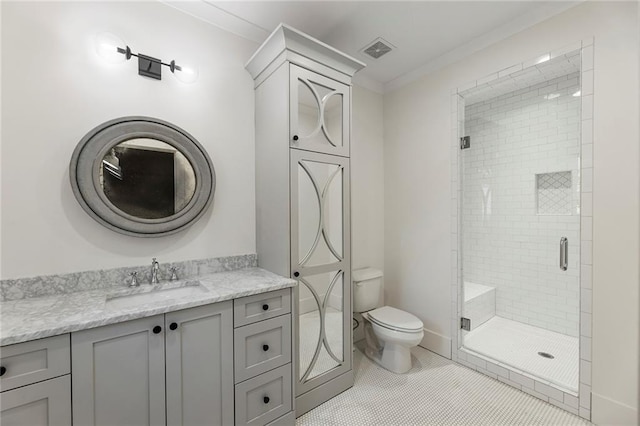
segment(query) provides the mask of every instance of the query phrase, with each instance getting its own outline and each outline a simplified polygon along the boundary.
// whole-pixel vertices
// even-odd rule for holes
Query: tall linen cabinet
[[[350,186],[351,80],[354,73],[366,65],[305,34],[281,24],[254,54],[245,66],[255,81],[257,253],[259,266],[272,272],[298,280],[298,286],[294,293],[294,386],[296,394],[296,415],[300,416],[353,385],[352,354],[352,310],[350,232]]]

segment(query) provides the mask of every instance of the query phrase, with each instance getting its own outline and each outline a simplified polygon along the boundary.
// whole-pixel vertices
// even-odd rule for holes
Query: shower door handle
[[[561,270],[566,271],[568,266],[568,240],[565,236],[560,239],[560,255],[559,266]]]

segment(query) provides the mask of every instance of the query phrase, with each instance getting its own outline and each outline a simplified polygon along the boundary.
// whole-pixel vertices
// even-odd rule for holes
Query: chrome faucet
[[[170,281],[174,281],[179,279],[177,275],[177,270],[179,269],[175,266],[171,266],[169,269],[171,273]]]
[[[129,275],[131,276],[130,287],[135,287],[139,286],[139,284],[137,278],[137,272],[131,272]]]
[[[158,276],[159,264],[155,258],[152,259],[151,270],[151,277],[150,282],[151,284],[155,284],[159,283]]]

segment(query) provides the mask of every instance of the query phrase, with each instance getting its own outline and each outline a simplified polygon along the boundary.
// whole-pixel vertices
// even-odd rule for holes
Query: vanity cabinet
[[[71,424],[71,394],[69,334],[5,346],[0,349],[0,419],[0,423],[4,426],[24,425],[37,426],[62,426]]]
[[[235,425],[241,425],[292,424],[296,422],[293,408],[292,349],[291,292],[289,288],[265,294],[259,294],[234,300],[235,392]]]
[[[299,284],[293,293],[294,355],[294,377],[296,400],[296,415],[300,416],[353,385],[351,320],[350,177],[349,168],[351,121],[351,78],[364,64],[286,25],[280,25],[245,65],[255,82],[256,152],[256,214],[258,265],[277,274],[297,279]]]
[[[76,332],[71,335],[73,402],[73,422],[77,425],[169,425],[173,426],[240,425],[293,424],[292,365],[291,328],[291,289],[274,291]]]
[[[78,332],[72,334],[73,384],[73,420],[76,425],[173,425],[232,424],[234,391],[233,368],[232,301],[227,301]]]

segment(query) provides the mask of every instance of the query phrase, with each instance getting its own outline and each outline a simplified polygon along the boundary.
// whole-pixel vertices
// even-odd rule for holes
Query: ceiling
[[[167,4],[243,37],[261,43],[281,21],[300,30],[366,63],[367,67],[356,75],[355,82],[380,92],[399,87],[420,76],[454,62],[485,47],[578,4],[579,1],[417,1],[215,1],[208,0],[187,1],[166,0]],[[380,36],[396,48],[376,61],[361,51]]]
[[[518,90],[530,88],[540,83],[547,82],[562,77],[566,78],[569,76],[579,73],[581,61],[580,50],[578,49],[560,55],[552,59],[547,55],[542,56],[537,64],[529,66],[523,69],[502,77],[490,81],[460,93],[465,102],[465,107],[480,102],[484,102],[508,94],[511,96]],[[570,95],[577,97],[580,93],[567,93]],[[569,86],[564,87],[565,91]],[[550,98],[553,99],[558,95]]]

